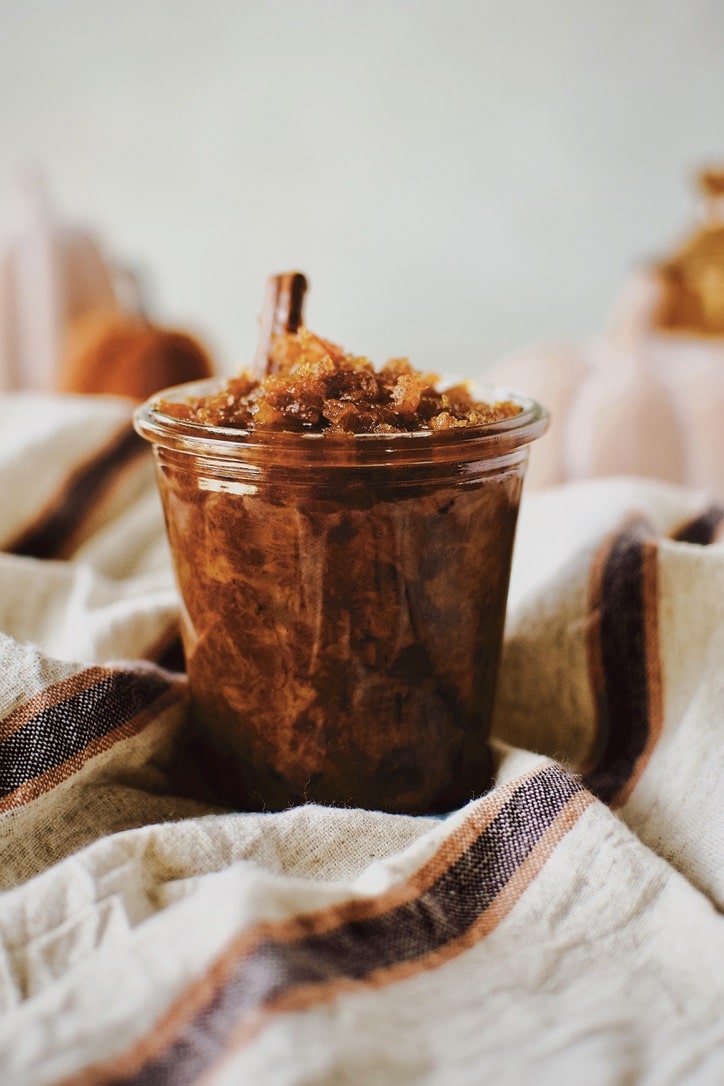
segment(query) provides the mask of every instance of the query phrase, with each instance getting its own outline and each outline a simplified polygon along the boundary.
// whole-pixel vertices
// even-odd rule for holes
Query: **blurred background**
[[[691,226],[697,169],[724,156],[724,4],[717,0],[272,0],[0,0],[0,202],[21,174],[40,174],[59,214],[94,231],[113,259],[138,271],[153,315],[203,336],[224,372],[237,370],[253,353],[265,277],[298,267],[311,279],[306,314],[310,327],[377,361],[405,353],[417,366],[476,376],[496,360],[531,343],[580,341],[601,327],[620,287],[636,266],[667,251]]]

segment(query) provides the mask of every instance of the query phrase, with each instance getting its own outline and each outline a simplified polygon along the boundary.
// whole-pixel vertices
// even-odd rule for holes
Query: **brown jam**
[[[275,810],[306,801],[415,813],[446,811],[487,789],[490,782],[488,739],[516,522],[529,442],[546,428],[546,413],[521,415],[520,402],[478,403],[463,386],[439,393],[432,378],[397,360],[379,370],[303,330],[274,340],[274,370],[258,379],[248,376],[195,391],[171,390],[137,414],[138,430],[154,442],[160,490],[182,603],[182,627],[195,725],[205,752],[206,771],[220,794],[238,808]]]
[[[260,380],[248,374],[232,378],[215,394],[184,404],[162,404],[162,409],[179,418],[206,425],[261,430],[280,430],[292,432],[365,433],[379,434],[445,430],[458,427],[482,426],[520,413],[520,406],[509,401],[490,404],[475,401],[464,383],[440,392],[436,387],[437,376],[416,371],[406,359],[391,360],[378,372],[366,358],[346,354],[341,348],[301,328],[296,333],[279,336],[273,341],[270,362],[272,371]]]

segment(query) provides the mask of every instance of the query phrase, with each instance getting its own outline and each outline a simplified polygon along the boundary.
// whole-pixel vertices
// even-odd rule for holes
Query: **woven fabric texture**
[[[233,1083],[359,1086],[397,1084],[714,1084],[724,1081],[724,544],[724,513],[702,494],[643,480],[600,480],[523,495],[494,725],[495,787],[443,819],[304,805],[278,814],[240,814],[217,805],[198,785],[187,735],[187,683],[180,666],[177,601],[149,449],[133,434],[126,401],[17,393],[0,399],[0,1080],[6,1086]]]

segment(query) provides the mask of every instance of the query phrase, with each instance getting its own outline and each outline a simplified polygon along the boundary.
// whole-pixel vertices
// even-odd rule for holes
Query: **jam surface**
[[[436,375],[418,371],[405,359],[391,359],[378,371],[367,358],[346,353],[343,349],[301,327],[297,332],[276,336],[271,344],[271,371],[259,379],[247,373],[229,379],[216,393],[180,404],[162,401],[159,408],[166,414],[200,424],[243,429],[344,433],[392,433],[446,430],[459,427],[483,426],[521,413],[520,406],[507,400],[490,404],[475,400],[466,383],[439,391]]]

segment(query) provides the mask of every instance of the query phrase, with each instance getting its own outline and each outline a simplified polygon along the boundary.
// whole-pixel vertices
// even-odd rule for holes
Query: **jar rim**
[[[160,402],[182,402],[211,393],[222,387],[228,378],[218,376],[177,385],[159,391],[135,409],[133,419],[136,432],[151,443],[169,449],[203,456],[245,460],[255,453],[272,454],[275,450],[284,455],[297,453],[306,459],[317,455],[325,461],[352,458],[367,460],[413,459],[430,454],[436,459],[469,458],[479,456],[498,456],[528,444],[543,434],[549,426],[550,416],[547,408],[519,391],[502,386],[467,381],[476,398],[483,402],[510,401],[522,407],[518,414],[489,423],[438,430],[422,430],[387,433],[330,433],[326,431],[292,431],[212,426],[167,414],[160,409]],[[452,379],[438,385],[441,390],[460,381]]]

